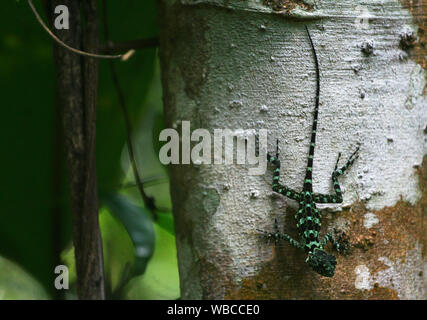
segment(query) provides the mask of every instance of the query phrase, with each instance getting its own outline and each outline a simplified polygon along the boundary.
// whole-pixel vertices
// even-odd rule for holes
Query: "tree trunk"
[[[335,254],[338,262],[334,278],[322,277],[305,264],[305,254],[285,243],[267,244],[255,229],[273,230],[276,217],[282,230],[296,237],[295,202],[273,192],[271,187],[272,171],[270,166],[264,175],[249,175],[246,165],[170,165],[170,173],[182,299],[424,299],[423,269],[425,265],[425,244],[423,218],[426,214],[427,192],[423,160],[427,120],[426,79],[426,17],[427,1],[410,1],[385,0],[378,4],[361,6],[362,1],[321,1],[159,0],[160,45],[166,126],[181,132],[181,121],[191,121],[191,129],[204,128],[212,132],[217,128],[268,130],[268,151],[275,151],[276,138],[280,140],[281,182],[294,190],[301,190],[307,161],[315,99],[316,76],[313,56],[304,26],[308,27],[318,55],[320,68],[320,105],[313,173],[314,192],[332,194],[331,176],[339,151],[344,162],[360,143],[360,156],[347,174],[339,178],[344,198],[343,205],[319,205],[323,215],[321,234],[334,229],[348,237],[351,251],[346,255]]]
[[[77,280],[77,292],[79,299],[105,299],[102,243],[98,219],[98,197],[95,152],[96,120],[96,112],[98,93],[98,60],[91,58],[82,57],[56,44],[54,50],[54,57],[57,76],[66,158],[68,170],[70,190],[70,197],[73,225],[73,241],[75,253]],[[62,41],[75,48],[82,47],[86,52],[97,53],[99,37],[96,0],[75,1],[73,0],[63,1],[51,0],[51,20],[55,19],[54,10],[57,5],[66,5],[70,13],[70,30],[55,30]],[[82,28],[83,20],[86,28]],[[85,15],[80,15],[81,10]]]

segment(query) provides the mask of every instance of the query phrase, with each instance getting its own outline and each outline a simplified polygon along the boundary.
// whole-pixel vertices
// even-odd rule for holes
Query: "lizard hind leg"
[[[358,153],[360,149],[360,147],[358,146],[355,151],[351,154],[348,160],[344,166],[343,166],[338,170],[337,171],[338,165],[338,163],[341,156],[341,153],[339,153],[338,157],[334,170],[333,175],[332,173],[333,178],[344,174],[346,170],[350,168],[354,162],[358,157],[359,156]]]
[[[344,166],[337,170],[338,166],[339,158],[340,160],[341,153],[339,153],[337,161],[332,176],[333,187],[335,192],[335,195],[331,197],[332,202],[340,203],[343,201],[341,188],[339,183],[338,180],[338,176],[343,175],[347,169],[348,169],[352,166],[354,162],[358,157],[358,155],[359,147],[357,147],[355,151],[351,154],[348,160]]]
[[[338,169],[338,164],[341,157],[341,153],[339,153],[337,159],[332,176],[333,188],[336,194],[328,195],[314,193],[313,198],[316,203],[342,203],[343,200],[341,187],[338,180],[338,177],[344,174],[346,170],[350,168],[354,162],[358,157],[359,146],[351,155],[345,165]]]
[[[324,237],[321,243],[322,247],[323,247],[328,243],[326,242],[331,242],[332,245],[335,250],[339,253],[343,255],[345,255],[349,253],[350,249],[350,244],[348,236],[342,230],[341,232],[334,228],[334,235],[331,234],[333,233],[327,233]]]
[[[303,248],[302,247],[300,243],[287,234],[284,234],[280,233],[279,227],[277,219],[275,219],[274,228],[275,228],[275,232],[270,232],[263,230],[259,229],[255,229],[259,232],[263,234],[265,238],[269,241],[273,240],[276,244],[281,240],[285,240],[293,246],[299,249]]]

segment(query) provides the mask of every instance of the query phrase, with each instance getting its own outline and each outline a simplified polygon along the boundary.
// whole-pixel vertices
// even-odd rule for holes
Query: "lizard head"
[[[314,252],[309,252],[306,262],[309,264],[312,269],[321,275],[328,277],[333,277],[336,265],[336,259],[334,255],[329,254],[322,249],[316,248],[312,251]]]

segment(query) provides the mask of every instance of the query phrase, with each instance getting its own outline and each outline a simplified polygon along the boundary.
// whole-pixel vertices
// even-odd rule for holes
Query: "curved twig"
[[[66,44],[59,39],[46,25],[38,13],[31,0],[27,0],[28,3],[36,18],[41,25],[50,36],[59,44],[65,48],[77,54],[94,58],[109,59],[120,59],[124,61],[128,60],[133,54],[136,51],[132,49],[124,54],[114,55],[108,55],[91,53],[79,50],[72,47]]]
[[[118,97],[120,107],[123,113],[126,131],[127,147],[131,165],[134,175],[135,181],[142,199],[146,207],[148,208],[152,215],[154,220],[157,220],[158,216],[156,210],[158,210],[154,202],[154,198],[150,196],[145,192],[143,184],[138,168],[133,145],[132,136],[132,128],[129,115],[125,101],[125,97],[121,88],[118,76],[115,68],[114,61],[110,61],[110,69],[114,86],[115,86]],[[104,0],[103,3],[104,25],[104,36],[108,44],[109,38],[109,33],[107,20],[107,16],[106,1]]]

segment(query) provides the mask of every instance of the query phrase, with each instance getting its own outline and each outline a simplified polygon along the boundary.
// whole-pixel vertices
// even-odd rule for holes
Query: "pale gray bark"
[[[426,72],[401,44],[402,34],[417,33],[417,27],[410,13],[396,0],[374,1],[367,7],[364,1],[294,1],[302,6],[292,6],[293,11],[279,13],[261,1],[180,0],[160,0],[161,50],[166,126],[179,129],[181,120],[190,120],[192,129],[203,128],[212,131],[216,128],[269,129],[269,151],[275,150],[275,139],[280,139],[282,168],[281,182],[296,190],[301,190],[305,169],[315,95],[315,74],[313,58],[304,25],[308,26],[319,57],[321,80],[319,123],[314,163],[313,179],[315,192],[331,193],[331,175],[338,153],[342,151],[343,161],[361,144],[360,157],[345,177],[340,178],[344,196],[343,205],[324,206],[335,212],[350,208],[359,200],[365,204],[363,214],[352,225],[349,216],[326,215],[323,231],[337,226],[356,238],[354,226],[360,224],[368,237],[375,230],[373,249],[352,251],[352,257],[339,260],[345,269],[326,284],[304,266],[304,257],[286,244],[278,251],[261,240],[255,228],[272,230],[275,216],[286,230],[292,230],[294,201],[271,195],[271,169],[263,176],[250,176],[245,166],[231,165],[171,165],[171,190],[175,220],[182,295],[185,299],[249,297],[334,298],[385,298],[416,299],[424,298],[422,278],[422,237],[411,235],[401,241],[405,253],[397,255],[394,230],[381,210],[387,206],[393,208],[402,198],[412,208],[416,227],[421,224],[419,204],[422,198],[419,173],[413,167],[421,167],[426,150],[424,129],[427,123],[427,101],[423,91],[426,85]],[[286,255],[278,265],[285,268],[274,276],[287,285],[281,286],[257,278],[267,263],[279,255]],[[245,296],[241,290],[256,277],[261,284]],[[342,288],[343,297],[320,293],[325,288]],[[280,287],[290,291],[289,295],[271,294]],[[379,294],[377,288],[394,291],[392,295],[386,296]],[[309,279],[309,285],[301,279]]]

